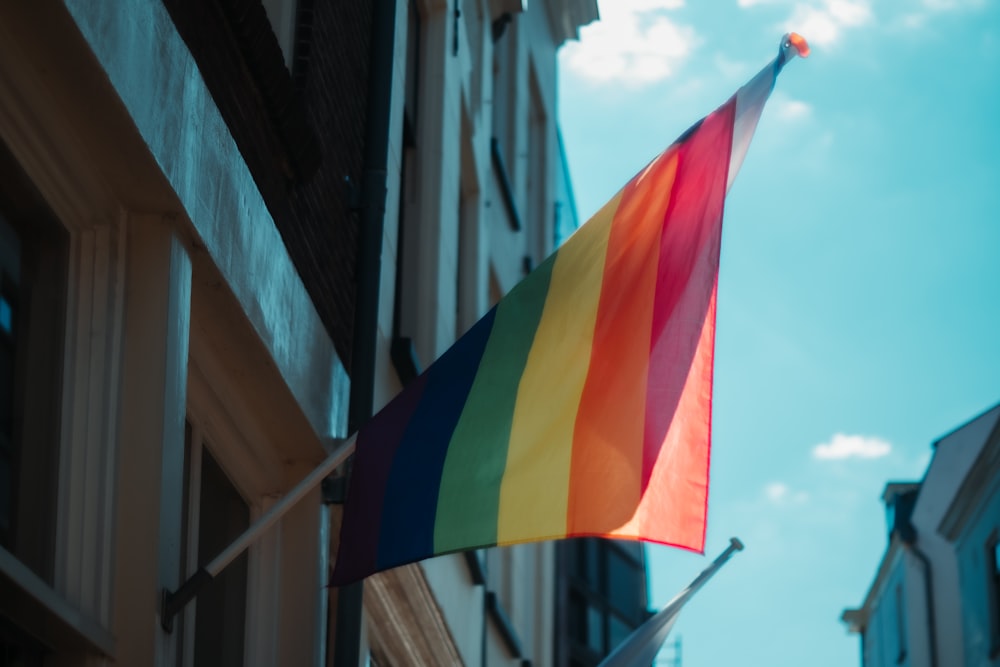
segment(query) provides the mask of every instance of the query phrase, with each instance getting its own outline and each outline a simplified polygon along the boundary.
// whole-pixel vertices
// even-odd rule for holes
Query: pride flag
[[[332,584],[342,585],[388,568],[459,550],[584,535],[640,539],[703,552],[707,513],[716,296],[723,202],[779,71],[792,56],[806,53],[805,41],[793,34],[784,38],[778,56],[724,105],[695,125],[637,175],[557,251],[528,276],[359,432]]]

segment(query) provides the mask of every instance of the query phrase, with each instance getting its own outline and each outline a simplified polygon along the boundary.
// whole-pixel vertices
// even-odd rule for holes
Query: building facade
[[[390,183],[382,241],[374,407],[382,406],[555,249],[557,237],[578,226],[556,122],[556,52],[560,45],[597,16],[596,2],[539,2],[463,0],[457,3],[423,2],[399,3],[397,25],[406,28],[405,40],[397,37],[388,173]],[[359,633],[375,664],[548,665],[556,661],[556,544],[540,543],[445,556],[372,576],[363,585],[364,626]]]
[[[620,635],[645,617],[645,579],[641,548],[586,540],[605,570],[592,581],[566,561],[573,544],[543,543],[446,556],[377,575],[351,590],[324,586],[337,544],[339,485],[314,489],[174,616],[163,613],[162,594],[176,589],[305,477],[335,446],[451,344],[578,225],[556,119],[556,51],[597,15],[596,0],[343,0],[132,0],[126,3],[43,0],[0,5],[0,663],[26,665],[587,665]]]
[[[233,665],[315,664],[325,653],[325,577],[329,512],[316,489],[184,609],[169,632],[159,616],[160,600],[322,460],[332,439],[345,433],[350,382],[333,334],[283,239],[278,220],[286,216],[253,159],[238,125],[224,113],[223,90],[211,90],[167,3],[141,0],[127,3],[54,2],[6,3],[0,8],[0,223],[2,229],[3,415],[0,463],[0,654],[6,664]],[[306,158],[288,159],[282,187],[307,173]],[[217,34],[220,52],[240,53],[235,27]],[[258,108],[247,103],[233,106],[249,116]],[[298,149],[287,141],[277,147],[290,156]],[[264,134],[275,132],[267,114]]]
[[[991,666],[1000,664],[1000,579],[997,574],[997,535],[1000,528],[1000,406],[995,407],[935,442],[932,460],[921,482],[888,484],[884,496],[889,524],[889,545],[861,608],[844,611],[843,619],[851,631],[860,634],[863,666],[906,665],[936,667],[948,665]]]
[[[594,667],[651,616],[648,606],[645,552],[641,544],[635,542],[607,540],[595,538],[576,538],[556,544],[556,640],[554,664],[563,667]]]

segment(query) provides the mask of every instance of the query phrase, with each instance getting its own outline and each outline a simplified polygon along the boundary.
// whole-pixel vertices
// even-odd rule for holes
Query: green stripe
[[[543,310],[556,254],[551,256],[499,302],[493,328],[471,389],[449,445],[442,473],[435,524],[434,549],[435,554],[481,546],[490,546],[496,543],[500,487],[505,468],[512,421],[519,383]]]

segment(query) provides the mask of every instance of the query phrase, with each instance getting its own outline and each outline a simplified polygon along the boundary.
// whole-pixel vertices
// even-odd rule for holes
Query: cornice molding
[[[371,649],[379,664],[436,667],[464,665],[457,648],[421,567],[417,563],[383,572],[367,579],[364,588],[364,605],[369,617],[369,630]]]

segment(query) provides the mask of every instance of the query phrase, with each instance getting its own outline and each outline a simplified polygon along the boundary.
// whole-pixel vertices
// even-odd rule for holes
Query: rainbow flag
[[[584,535],[639,539],[703,552],[707,514],[715,313],[723,202],[780,68],[797,53],[806,54],[805,42],[796,35],[784,38],[778,57],[721,107],[698,123],[646,167],[548,259],[520,283],[428,369],[360,430],[332,584],[341,585],[389,568],[441,554],[475,548]]]

